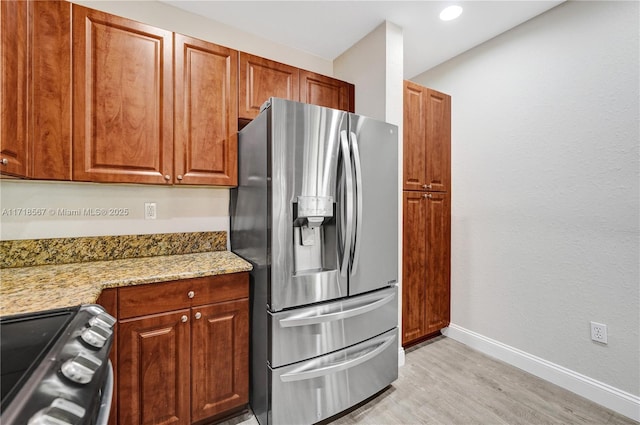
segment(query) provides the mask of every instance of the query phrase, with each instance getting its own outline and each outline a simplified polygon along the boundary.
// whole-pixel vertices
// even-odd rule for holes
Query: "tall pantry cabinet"
[[[419,342],[436,333],[449,324],[450,316],[450,270],[451,152],[451,97],[447,95],[405,80],[404,87],[403,223],[403,303],[402,344],[406,346]]]

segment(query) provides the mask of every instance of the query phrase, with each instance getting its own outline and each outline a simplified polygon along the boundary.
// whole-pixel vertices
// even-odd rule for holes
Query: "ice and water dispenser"
[[[293,212],[294,220],[293,224],[294,228],[293,237],[294,273],[300,273],[324,271],[337,268],[335,251],[336,247],[335,240],[336,223],[335,212],[335,202],[333,196],[314,196],[303,195],[297,196]]]

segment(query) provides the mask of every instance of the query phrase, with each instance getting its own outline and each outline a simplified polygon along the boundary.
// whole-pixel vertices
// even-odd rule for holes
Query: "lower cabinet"
[[[403,191],[403,260],[402,345],[408,346],[421,341],[449,325],[450,315],[450,199],[449,193],[435,192]]]
[[[190,325],[188,320],[190,314],[190,310],[181,310],[173,312],[153,315],[122,321],[119,325],[118,357],[119,363],[118,378],[119,424],[190,424],[189,394],[190,378]]]
[[[201,423],[225,416],[246,406],[248,402],[249,360],[249,290],[247,273],[231,274],[120,288],[117,289],[117,353],[116,384],[117,409],[112,410],[111,425],[184,424]]]

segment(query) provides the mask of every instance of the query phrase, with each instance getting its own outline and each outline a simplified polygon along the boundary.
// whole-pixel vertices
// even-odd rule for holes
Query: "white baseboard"
[[[500,360],[568,390],[636,421],[640,421],[640,397],[631,394],[566,368],[502,343],[451,323],[450,326],[442,331],[445,336],[462,343],[485,354]]]

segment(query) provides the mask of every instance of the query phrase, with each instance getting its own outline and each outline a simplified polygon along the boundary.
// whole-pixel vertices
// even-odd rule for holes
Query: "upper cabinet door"
[[[194,184],[232,186],[237,185],[237,123],[238,119],[237,94],[237,51],[175,33],[175,166],[176,182],[182,184]]]
[[[426,129],[425,94],[422,87],[404,80],[403,117],[403,190],[426,190],[425,176],[426,158]]]
[[[28,174],[28,155],[29,151],[27,127],[28,47],[28,3],[23,1],[3,1],[0,4],[0,66],[2,70],[0,74],[0,98],[1,110],[0,133],[0,173],[24,177]]]
[[[258,115],[262,104],[271,97],[277,97],[295,101],[299,101],[299,72],[298,68],[241,52],[240,57],[239,109],[239,117],[245,119],[253,119]]]
[[[172,33],[161,29],[101,12],[73,5],[73,104],[73,179],[102,182],[157,183],[170,183],[172,179],[173,122]]]
[[[32,121],[30,142],[31,146],[32,170],[30,177],[35,179],[56,180],[71,180],[71,62],[71,3],[64,1],[29,1],[31,12],[31,64],[30,99],[31,99],[29,117]]]
[[[300,100],[305,103],[313,104],[326,107],[354,112],[355,108],[354,101],[354,85],[340,80],[306,71],[300,70]]]
[[[451,96],[430,89],[426,89],[426,144],[427,148],[426,155],[426,179],[427,189],[434,191],[445,192],[450,190],[451,160]]]

